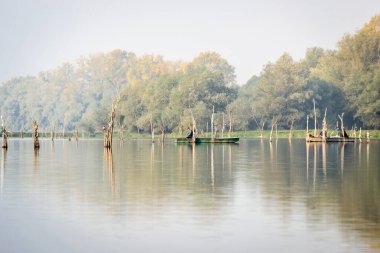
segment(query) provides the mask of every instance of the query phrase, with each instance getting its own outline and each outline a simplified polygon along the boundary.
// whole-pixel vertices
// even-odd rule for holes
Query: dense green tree
[[[337,50],[330,53],[323,58],[314,73],[322,79],[334,84],[337,87],[342,90],[347,101],[345,110],[352,112],[355,118],[360,119],[365,125],[377,128],[380,128],[380,28],[380,15],[376,15],[361,29],[355,35],[345,35],[341,41],[339,41]]]
[[[0,87],[0,110],[10,131],[30,131],[34,119],[40,124],[40,129],[47,129],[55,125],[56,130],[74,130],[79,128],[91,132],[101,131],[102,127],[107,121],[112,102],[116,97],[121,96],[116,119],[117,125],[125,125],[128,131],[142,130],[148,132],[153,129],[163,135],[168,132],[181,131],[192,125],[194,117],[198,131],[211,130],[211,115],[214,110],[214,123],[219,131],[226,128],[231,116],[234,129],[243,130],[264,126],[269,127],[274,120],[281,128],[288,128],[294,123],[294,127],[305,128],[307,115],[313,117],[313,98],[316,102],[319,123],[326,108],[330,128],[335,125],[338,113],[345,112],[345,121],[349,126],[356,124],[374,128],[380,128],[380,16],[376,15],[355,34],[344,36],[339,42],[336,50],[324,50],[320,48],[311,48],[306,51],[304,58],[296,61],[289,54],[283,54],[276,62],[266,64],[259,76],[254,76],[244,85],[239,88],[236,84],[234,67],[218,54],[214,52],[202,52],[190,62],[176,62],[164,60],[162,56],[152,55],[137,56],[133,53],[120,50],[80,57],[75,63],[65,63],[52,70],[40,72],[36,77],[31,76],[15,78],[5,82]]]

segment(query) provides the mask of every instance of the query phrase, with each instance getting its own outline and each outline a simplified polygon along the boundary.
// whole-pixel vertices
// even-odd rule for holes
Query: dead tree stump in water
[[[3,119],[2,115],[1,117],[1,121],[2,125],[1,125],[2,141],[2,148],[7,149],[7,134]]]
[[[5,127],[2,127],[2,148],[7,149],[7,135]]]
[[[34,130],[33,133],[34,147],[35,149],[39,149],[40,145],[39,146],[38,133],[38,128],[39,126],[36,121],[33,121],[33,126]]]
[[[121,98],[122,97],[118,97],[113,103],[111,113],[109,117],[108,124],[107,126],[103,126],[104,140],[104,147],[107,148],[111,149],[112,147],[112,138],[113,132],[114,122],[117,106]]]

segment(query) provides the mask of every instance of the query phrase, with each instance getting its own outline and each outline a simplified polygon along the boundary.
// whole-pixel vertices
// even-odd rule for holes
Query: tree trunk
[[[272,142],[272,136],[274,125],[273,123],[271,127],[270,138],[270,142]]]
[[[229,133],[228,137],[231,137],[232,129],[233,129],[232,126],[233,125],[232,122],[232,111],[229,111]]]
[[[107,126],[103,126],[104,138],[104,147],[110,149],[112,149],[112,139],[114,123],[114,120],[117,106],[121,98],[120,96],[113,102],[112,107],[111,114],[109,117],[108,125]]]
[[[307,126],[306,133],[306,142],[309,142],[310,141],[309,136],[310,138],[309,133],[309,115],[307,115],[307,124],[306,128]]]
[[[151,116],[150,120],[151,134],[152,139],[152,143],[154,143],[154,133],[153,120]]]
[[[2,131],[2,148],[7,149],[7,134],[5,129],[3,126]]]
[[[55,123],[53,123],[51,130],[51,140],[54,141],[54,137],[55,127]]]
[[[213,108],[211,119],[211,138],[212,138],[216,137],[214,135],[214,105]]]
[[[265,123],[263,121],[260,127],[260,139],[263,139],[263,132]]]
[[[288,140],[289,138],[289,141],[292,137],[292,133],[294,122],[295,121],[294,118],[292,118],[291,123],[289,134]]]
[[[341,114],[343,115],[339,115],[338,113],[338,117],[340,118],[341,122],[341,130],[342,138],[345,138],[344,130],[345,132],[344,127],[343,119],[344,113]]]
[[[315,127],[314,132],[314,136],[317,136],[317,118],[315,106],[315,101],[313,97],[314,109],[314,119],[315,123],[314,121],[315,125],[314,124]]]
[[[36,121],[33,121],[33,126],[34,130],[33,133],[34,147],[35,149],[39,149],[40,145],[39,146],[38,132],[38,128],[39,126]]]
[[[182,137],[183,135],[183,124],[182,119],[181,117],[178,128],[179,132],[179,136]]]
[[[223,112],[222,117],[222,131],[221,131],[222,133],[222,137],[224,137],[225,122],[225,117]]]
[[[165,130],[162,126],[161,131],[161,141],[164,142],[165,138]]]
[[[327,109],[326,107],[325,112],[322,124],[322,139],[325,143],[326,142],[327,136],[327,122],[326,117],[327,113]]]
[[[275,126],[276,130],[276,141],[278,138],[278,127],[277,122]]]

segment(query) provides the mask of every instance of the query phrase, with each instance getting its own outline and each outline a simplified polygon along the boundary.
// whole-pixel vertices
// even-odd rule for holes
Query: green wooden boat
[[[215,138],[197,137],[194,141],[192,138],[177,138],[176,141],[178,143],[235,143],[239,141],[239,138],[237,137],[224,137],[226,138],[221,137]]]
[[[324,140],[322,137],[318,136],[318,137],[311,136],[306,139],[307,142],[355,142],[355,138],[345,137],[333,136],[335,137],[326,137]]]

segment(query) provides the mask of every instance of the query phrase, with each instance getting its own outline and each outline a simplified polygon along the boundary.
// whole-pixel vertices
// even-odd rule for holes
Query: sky
[[[177,60],[190,61],[201,52],[216,51],[234,67],[238,83],[243,84],[254,75],[259,75],[265,64],[276,61],[284,52],[288,53],[296,60],[303,57],[307,48],[314,47],[321,47],[325,49],[333,49],[345,33],[353,34],[375,15],[380,13],[380,0],[264,0],[260,1],[252,0],[185,0],[136,0],[0,0],[0,83],[18,76],[36,75],[40,72],[55,68],[65,62],[75,62],[79,56],[120,49],[135,53],[139,56],[146,54],[162,55],[166,60]]]

